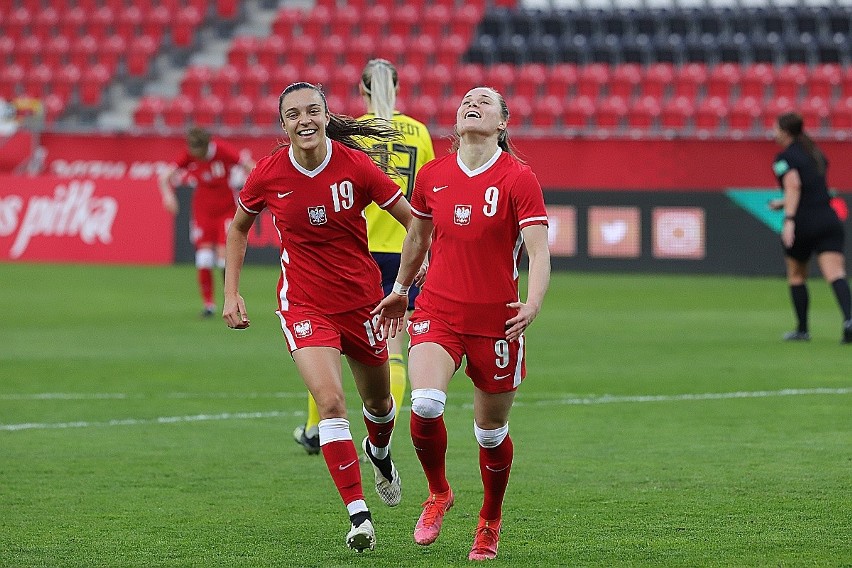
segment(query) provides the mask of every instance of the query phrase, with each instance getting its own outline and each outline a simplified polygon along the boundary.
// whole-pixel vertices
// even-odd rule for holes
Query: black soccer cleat
[[[305,432],[305,426],[300,424],[293,432],[294,441],[302,446],[305,451],[310,455],[317,455],[320,451],[320,446],[318,433],[312,437],[308,437]]]
[[[842,344],[852,344],[852,319],[844,321],[843,331],[843,335],[841,341]]]

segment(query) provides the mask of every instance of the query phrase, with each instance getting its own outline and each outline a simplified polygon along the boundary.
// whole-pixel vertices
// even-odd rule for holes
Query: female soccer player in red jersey
[[[386,342],[369,311],[382,299],[381,274],[368,249],[364,207],[374,201],[407,227],[411,220],[410,207],[396,183],[377,167],[369,152],[357,144],[364,136],[381,141],[396,140],[397,132],[384,122],[361,122],[329,113],[324,93],[312,84],[301,82],[286,87],[279,100],[280,121],[291,143],[259,161],[239,195],[239,205],[227,237],[224,318],[230,328],[245,329],[251,324],[239,288],[249,229],[263,207],[270,210],[281,238],[278,313],[286,342],[302,379],[317,403],[320,415],[319,434],[321,450],[334,482],[348,510],[351,526],[346,538],[347,545],[358,552],[375,547],[373,520],[364,500],[358,457],[346,415],[340,356],[345,354],[361,397],[379,495],[389,507],[400,503],[400,477],[390,457],[390,442],[396,412],[390,392]]]
[[[254,166],[253,160],[222,140],[212,138],[208,131],[199,127],[192,127],[187,134],[187,148],[175,163],[158,179],[164,207],[173,214],[177,213],[178,203],[174,190],[175,180],[181,174],[193,188],[190,238],[196,249],[195,261],[198,275],[199,290],[204,304],[202,317],[211,317],[215,309],[215,296],[213,280],[213,268],[224,266],[225,240],[228,226],[233,217],[235,207],[234,192],[229,183],[232,170],[238,167],[248,173]]]
[[[411,202],[413,219],[403,246],[401,264],[394,289],[374,310],[385,332],[399,333],[407,304],[407,290],[431,245],[430,270],[408,325],[410,338],[409,374],[412,391],[411,436],[431,492],[413,533],[416,543],[427,546],[438,538],[444,515],[455,499],[445,474],[447,434],[443,419],[448,383],[466,357],[466,373],[474,384],[474,434],[479,443],[479,463],[485,495],[469,559],[482,560],[496,558],[501,523],[502,505],[513,457],[513,445],[508,433],[508,418],[516,390],[525,376],[524,332],[539,312],[550,278],[550,259],[547,242],[547,219],[541,187],[529,167],[514,157],[507,133],[509,112],[503,97],[493,89],[480,87],[466,93],[457,112],[455,153],[428,163],[419,172]],[[526,303],[519,300],[518,266],[524,245],[529,255],[529,277]]]

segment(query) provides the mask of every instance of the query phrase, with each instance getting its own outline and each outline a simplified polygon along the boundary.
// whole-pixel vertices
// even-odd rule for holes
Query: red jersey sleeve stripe
[[[523,219],[519,221],[519,226],[534,224],[541,224],[548,225],[548,220],[547,216],[540,216],[536,217],[532,217]]]
[[[392,198],[378,206],[382,209],[386,209],[390,207],[399,200],[402,196],[402,192],[398,191]]]
[[[411,207],[411,213],[415,216],[422,219],[432,219],[432,215],[430,214],[425,213],[418,210],[413,207]]]
[[[242,209],[248,213],[252,215],[257,215],[261,212],[255,211],[251,209],[244,205],[242,201],[238,199],[239,204]]]

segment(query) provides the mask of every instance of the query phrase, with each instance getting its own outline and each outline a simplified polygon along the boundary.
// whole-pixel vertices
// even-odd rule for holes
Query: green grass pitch
[[[291,429],[304,421],[305,393],[282,339],[274,309],[275,267],[246,267],[243,291],[253,323],[249,331],[229,331],[219,318],[201,321],[193,268],[0,264],[0,567],[109,567],[436,566],[465,565],[481,499],[471,407],[471,385],[461,372],[451,384],[446,416],[449,433],[448,475],[457,497],[438,542],[423,549],[411,537],[427,488],[408,436],[408,409],[403,409],[393,450],[403,481],[403,504],[386,509],[372,490],[370,468],[363,467],[366,499],[375,516],[377,550],[360,556],[344,547],[347,517],[320,456],[308,456],[291,440]],[[516,455],[505,503],[500,555],[493,566],[852,566],[852,346],[840,346],[840,316],[826,283],[812,280],[812,342],[786,345],[779,338],[793,323],[784,279],[555,273],[543,311],[527,334],[527,379],[520,389],[510,422]],[[354,438],[366,433],[353,385],[347,377],[346,391]]]

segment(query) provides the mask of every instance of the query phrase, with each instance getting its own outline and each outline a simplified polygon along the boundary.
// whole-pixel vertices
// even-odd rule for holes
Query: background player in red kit
[[[159,184],[165,208],[174,214],[179,208],[174,188],[184,183],[193,187],[190,238],[196,249],[196,265],[200,292],[204,304],[202,315],[206,317],[212,316],[215,310],[215,297],[212,272],[214,267],[224,268],[225,241],[228,227],[233,217],[235,208],[234,192],[229,183],[232,169],[236,167],[243,168],[247,174],[254,166],[253,161],[222,140],[212,139],[210,133],[202,128],[194,127],[189,130],[187,136],[187,148],[173,166],[160,177]]]
[[[427,546],[438,538],[445,513],[453,504],[454,496],[445,474],[447,434],[443,418],[448,384],[466,356],[466,372],[474,384],[474,431],[480,447],[479,461],[485,495],[469,559],[482,560],[496,558],[503,501],[513,457],[513,445],[508,433],[508,417],[516,390],[525,376],[524,331],[538,314],[550,279],[550,260],[547,242],[547,220],[541,187],[529,167],[514,157],[506,130],[510,114],[502,96],[492,89],[479,87],[467,92],[457,112],[455,153],[426,164],[417,176],[411,204],[413,219],[403,247],[401,264],[394,290],[374,309],[385,332],[399,333],[407,304],[407,290],[431,245],[430,271],[407,327],[410,335],[409,374],[412,391],[411,437],[427,479],[430,493],[414,531],[415,542]],[[524,245],[529,253],[529,277],[526,303],[518,299],[518,266]]]
[[[363,413],[368,435],[367,453],[373,465],[377,492],[390,507],[400,503],[400,479],[390,455],[390,442],[396,411],[391,397],[386,343],[370,311],[382,298],[381,274],[369,251],[363,209],[373,201],[407,227],[411,220],[410,208],[396,183],[378,168],[370,154],[382,149],[366,150],[356,142],[366,136],[382,142],[397,139],[398,133],[384,121],[361,121],[330,114],[322,90],[303,81],[286,87],[279,100],[280,119],[291,143],[259,161],[239,195],[239,205],[227,237],[224,318],[229,327],[239,329],[250,326],[245,303],[238,290],[249,230],[258,212],[267,207],[281,236],[280,260],[282,271],[278,287],[278,313],[289,350],[306,386],[316,401],[320,415],[319,432],[320,448],[332,477],[350,515],[351,527],[346,538],[347,545],[358,552],[375,547],[375,534],[371,515],[364,500],[357,454],[346,415],[340,355],[345,354],[363,403]]]

